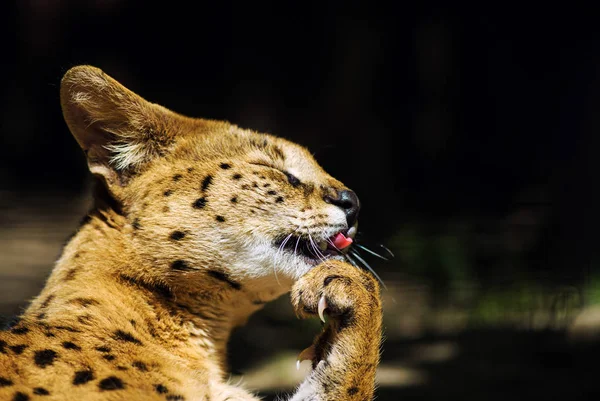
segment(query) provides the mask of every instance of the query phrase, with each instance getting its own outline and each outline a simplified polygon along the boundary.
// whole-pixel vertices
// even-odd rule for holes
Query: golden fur
[[[330,321],[315,341],[312,353],[313,370],[290,400],[372,400],[381,338],[381,308],[378,283],[370,276],[333,255],[320,265],[276,246],[284,237],[322,241],[347,228],[347,205],[330,201],[348,188],[322,170],[306,149],[281,138],[245,130],[225,122],[187,118],[142,99],[96,68],[81,65],[67,72],[61,83],[61,101],[66,122],[87,157],[89,168],[99,181],[95,205],[64,250],[44,288],[12,328],[0,333],[0,400],[257,400],[253,395],[226,382],[225,351],[230,332],[266,303],[292,290],[292,302],[299,316],[315,316],[320,296],[325,296]]]

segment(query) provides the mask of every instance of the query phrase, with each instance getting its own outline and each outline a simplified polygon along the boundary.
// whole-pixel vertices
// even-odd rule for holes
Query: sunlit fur
[[[0,387],[0,400],[20,392],[30,395],[36,386],[50,391],[49,400],[162,399],[179,396],[187,400],[221,399],[252,400],[254,396],[226,383],[225,349],[232,328],[244,323],[251,313],[293,288],[316,292],[324,285],[321,278],[311,280],[305,277],[330,269],[327,265],[344,256],[323,256],[316,245],[347,228],[345,211],[323,199],[347,188],[324,171],[305,148],[284,139],[247,130],[225,122],[184,117],[141,98],[96,68],[85,66],[70,69],[61,83],[61,100],[66,123],[87,157],[89,168],[98,181],[95,206],[72,240],[68,243],[40,295],[29,306],[16,329],[0,334],[0,378],[12,384]],[[353,362],[367,349],[372,356],[370,375],[364,376],[360,394],[372,395],[374,369],[379,349],[381,308],[378,302],[378,288],[370,276],[347,264],[335,261],[340,278],[346,268],[354,283],[352,292],[337,284],[339,295],[347,304],[347,294],[356,294],[361,315],[370,317],[344,332],[346,357],[333,347],[336,370],[327,370],[333,379],[356,381],[343,370],[344,357]],[[282,242],[306,238],[316,257],[310,260]],[[323,372],[306,382],[316,400],[332,399],[322,393]],[[47,349],[58,355],[42,368],[35,358],[35,350]],[[20,341],[28,348],[17,356],[1,350]],[[95,379],[79,385],[74,375],[89,368]],[[102,379],[115,376],[124,388],[108,389]],[[294,307],[307,313],[307,304],[296,298]],[[77,343],[78,352],[64,346],[65,342]],[[353,350],[349,338],[363,338]],[[335,306],[338,293],[330,293],[330,304]],[[169,393],[156,390],[158,383],[169,389]],[[101,348],[111,349],[109,359]],[[372,288],[369,293],[355,286]],[[359,385],[347,383],[342,388]]]

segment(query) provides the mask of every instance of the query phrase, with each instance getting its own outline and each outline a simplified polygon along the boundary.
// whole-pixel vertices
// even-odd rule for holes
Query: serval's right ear
[[[149,161],[165,153],[173,142],[179,131],[192,120],[177,114],[159,105],[151,103],[129,90],[97,68],[89,66],[78,66],[69,70],[62,79],[60,92],[63,115],[70,130],[86,155],[90,171],[104,181],[109,191],[115,195],[120,192],[119,188],[126,185],[127,181]]]

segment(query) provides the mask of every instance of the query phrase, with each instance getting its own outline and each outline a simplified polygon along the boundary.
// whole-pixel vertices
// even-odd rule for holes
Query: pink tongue
[[[353,242],[352,238],[348,237],[346,237],[340,232],[333,237],[333,243],[336,248],[340,250],[345,248],[349,246]]]

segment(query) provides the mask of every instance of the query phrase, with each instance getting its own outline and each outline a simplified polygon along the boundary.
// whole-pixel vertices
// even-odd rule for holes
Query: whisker
[[[383,260],[388,261],[389,261],[389,259],[369,249],[364,246],[354,243],[354,247],[355,246]]]
[[[297,248],[300,240],[300,236],[296,236],[297,239],[296,242],[294,249],[294,256],[296,256],[297,252]],[[293,235],[298,232],[301,228],[300,226],[296,226],[296,227],[292,233],[290,234]]]
[[[310,244],[314,252],[315,256],[317,256],[321,262],[325,262],[325,258],[324,255],[322,255],[320,251],[316,245],[312,237],[309,232],[307,232],[309,239]]]
[[[294,256],[296,256],[297,252],[298,245],[299,245],[300,238],[298,235],[294,249]]]
[[[356,251],[357,250],[351,250],[352,255],[366,267],[375,277],[387,291],[387,287],[383,281],[379,276],[370,266]]]
[[[325,257],[320,251],[320,250],[314,241],[314,240],[310,234],[309,235],[310,243],[315,255],[316,255],[321,262],[325,262],[326,258]]]
[[[341,250],[338,248],[337,247],[330,238],[327,238],[326,241],[336,250],[341,253]]]
[[[276,270],[277,259],[280,254],[285,246],[285,245],[289,240],[292,237],[293,233],[290,233],[282,242],[274,256],[273,265],[273,271],[277,282],[281,287],[281,284],[279,280],[278,281],[277,268]]]
[[[383,248],[386,251],[393,257],[395,257],[395,256],[391,250],[386,247],[382,244],[379,244],[379,246]]]
[[[327,258],[323,253],[320,248],[321,247],[317,247],[317,251],[321,257],[321,258],[323,261],[327,259]],[[326,240],[326,241],[330,241],[328,237]]]
[[[289,233],[284,239],[280,245],[278,249],[278,252],[282,250],[288,240],[291,238],[292,234],[293,233]]]
[[[360,267],[357,263],[351,256],[347,254],[343,254],[343,255],[346,259],[348,261],[354,266],[358,268],[360,268]]]

